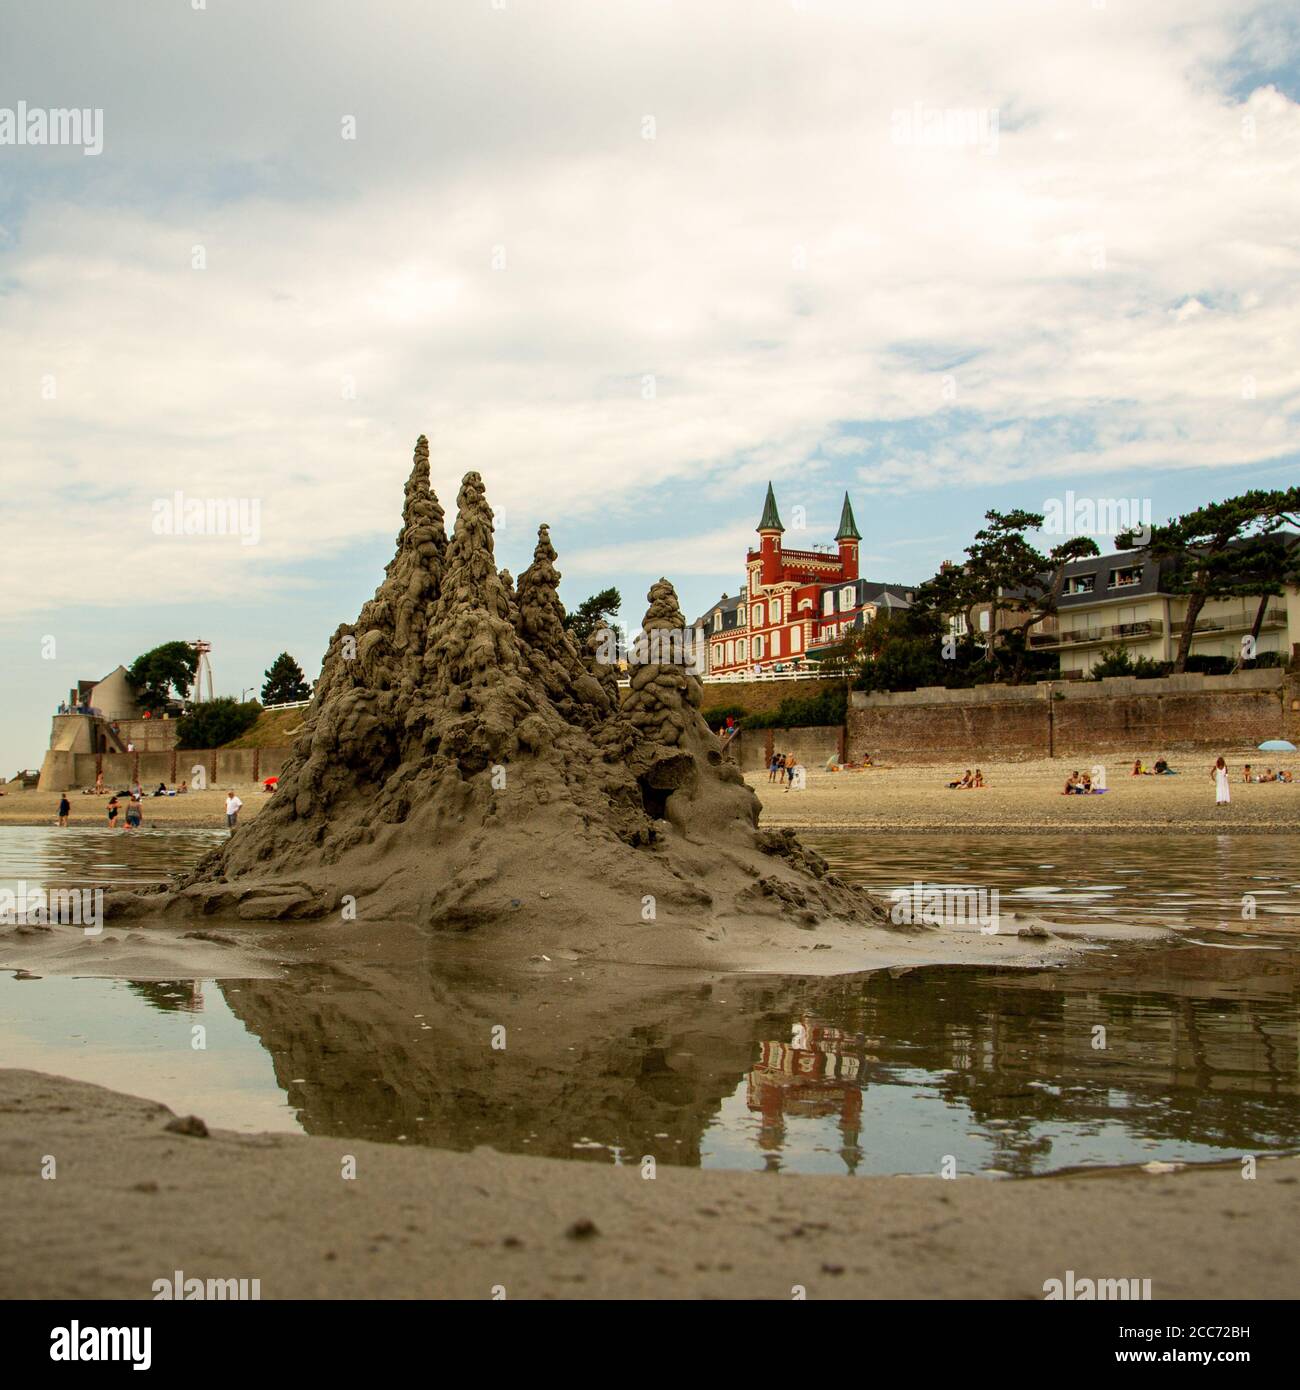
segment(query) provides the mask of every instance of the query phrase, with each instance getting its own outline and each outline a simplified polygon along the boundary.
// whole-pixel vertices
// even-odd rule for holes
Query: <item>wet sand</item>
[[[1300,1255],[1292,1238],[1300,1158],[1260,1161],[1256,1180],[1244,1181],[1238,1164],[1154,1176],[1138,1171],[1027,1180],[805,1177],[660,1168],[650,1181],[638,1169],[504,1155],[484,1149],[462,1154],[342,1139],[213,1131],[207,1139],[169,1133],[167,1108],[113,1091],[26,1071],[0,1071],[0,1183],[7,1236],[0,1248],[0,1297],[152,1298],[154,1280],[187,1277],[260,1279],[262,1298],[494,1298],[690,1298],[791,1299],[800,1285],[808,1298],[1039,1298],[1051,1277],[1151,1278],[1154,1298],[1294,1298],[1300,1290]],[[44,1154],[58,1161],[55,1180],[40,1177]],[[355,1180],[341,1177],[347,1155],[355,1157]]]
[[[1223,751],[1232,775],[1230,804],[1217,807],[1210,772],[1215,757],[1207,754],[1169,756],[1179,776],[1131,776],[1132,760],[1041,760],[979,764],[988,785],[977,791],[952,791],[946,784],[961,777],[967,765],[887,765],[858,771],[834,773],[808,767],[804,789],[787,791],[769,783],[766,772],[749,773],[746,778],[762,799],[764,826],[826,830],[1007,832],[1073,829],[1152,834],[1274,832],[1300,829],[1300,754],[1271,755],[1240,749]],[[1072,770],[1089,773],[1095,761],[1105,764],[1109,789],[1104,795],[1064,796],[1061,789]],[[1239,779],[1245,761],[1257,770],[1285,768],[1297,775],[1294,784],[1245,784]],[[1140,751],[1145,766],[1150,766],[1159,752]]]

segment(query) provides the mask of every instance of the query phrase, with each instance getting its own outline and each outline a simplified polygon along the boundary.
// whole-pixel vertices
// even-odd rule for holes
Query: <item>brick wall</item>
[[[965,691],[934,689],[878,695],[853,692],[847,719],[847,756],[857,759],[866,753],[899,761],[1026,759],[1107,752],[1129,754],[1247,745],[1282,736],[1300,744],[1300,675],[1266,670],[1221,677],[1191,675],[1148,681],[1122,677],[1097,682],[1043,683],[1026,687],[987,686]]]

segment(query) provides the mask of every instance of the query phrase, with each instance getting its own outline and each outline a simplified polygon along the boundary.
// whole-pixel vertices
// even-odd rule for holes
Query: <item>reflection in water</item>
[[[227,1127],[301,1127],[309,1133],[634,1163],[646,1154],[674,1164],[842,1173],[937,1172],[948,1154],[962,1173],[1040,1173],[1077,1165],[1238,1157],[1299,1146],[1297,952],[1287,935],[1265,935],[1296,908],[1295,857],[1283,836],[1107,841],[1105,874],[1077,857],[1102,851],[1077,837],[922,837],[854,840],[841,855],[825,840],[819,846],[855,876],[883,889],[921,879],[980,884],[1051,899],[1050,915],[1084,922],[1100,913],[1164,917],[1205,940],[1101,950],[1068,967],[1027,972],[948,967],[825,980],[731,977],[683,987],[672,972],[614,970],[581,962],[525,962],[498,976],[476,967],[461,941],[413,938],[408,960],[297,965],[290,980],[133,984],[88,980],[0,980],[0,1049],[6,1060],[151,1095]],[[0,883],[150,877],[195,858],[214,842],[209,832],[171,832],[135,840],[51,830],[0,833]],[[1284,910],[1261,918],[1248,938],[1224,913],[1234,894],[1251,891]],[[191,1049],[191,1024],[209,1025],[207,1050]]]
[[[862,1155],[860,1136],[862,1107],[862,1035],[833,1028],[805,1015],[792,1022],[790,1043],[767,1040],[758,1045],[758,1057],[746,1080],[746,1105],[761,1117],[758,1143],[771,1168],[777,1166],[776,1158],[784,1146],[787,1117],[834,1119],[842,1138],[839,1152],[849,1173],[857,1172]]]
[[[610,1001],[602,984],[576,970],[571,984],[531,976],[495,981],[433,963],[422,987],[407,971],[314,972],[310,983],[242,982],[231,1006],[268,1049],[306,1131],[468,1149],[480,1143],[514,1151],[630,1162],[650,1153],[662,1162],[834,1172],[937,1172],[946,1154],[965,1172],[1037,1173],[1070,1166],[1170,1159],[1196,1162],[1299,1145],[1296,966],[1293,954],[1224,953],[1180,943],[1106,959],[1123,977],[1108,985],[1100,964],[1026,973],[953,967],[815,981],[733,977],[702,988],[666,990],[647,976],[637,994]],[[505,1051],[492,1050],[489,1029],[500,1021],[508,1031]]]
[[[224,831],[165,829],[128,833],[100,828],[10,827],[0,827],[0,887],[12,886],[17,880],[44,887],[159,882],[184,870],[227,837]]]
[[[1085,834],[1003,835],[821,835],[799,832],[846,877],[884,895],[918,881],[941,885],[998,888],[1003,908],[1040,914],[1063,924],[1093,925],[1111,920],[1189,928],[1241,931],[1300,931],[1300,864],[1294,835],[1237,835],[1127,836]]]

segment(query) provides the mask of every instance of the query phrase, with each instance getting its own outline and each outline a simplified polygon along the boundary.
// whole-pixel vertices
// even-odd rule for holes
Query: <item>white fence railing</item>
[[[264,705],[263,712],[303,708],[311,704],[311,699],[299,701]]]
[[[698,678],[706,685],[771,681],[776,682],[809,680],[820,681],[839,678],[827,672],[801,670],[790,672],[763,671],[759,673],[747,673],[741,672],[703,676]],[[630,677],[619,677],[617,684],[621,688],[628,688],[630,684]]]
[[[765,670],[758,673],[750,673],[740,672],[702,676],[702,681],[707,684],[748,682],[759,681],[824,680],[829,678],[828,673],[806,670],[783,672]]]

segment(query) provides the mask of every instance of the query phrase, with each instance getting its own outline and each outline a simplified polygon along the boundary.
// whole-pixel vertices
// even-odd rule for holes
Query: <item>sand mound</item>
[[[304,727],[269,805],[173,890],[113,898],[109,914],[157,913],[283,920],[341,913],[444,929],[483,927],[508,919],[573,931],[587,922],[609,933],[654,933],[661,959],[665,939],[718,941],[743,927],[813,929],[823,923],[887,926],[886,914],[867,894],[839,880],[790,833],[759,830],[757,799],[699,714],[702,687],[690,668],[686,626],[671,583],[655,583],[623,702],[601,632],[582,651],[564,626],[555,550],[541,526],[533,562],[514,585],[494,560],[492,517],[478,473],[464,476],[451,540],[430,484],[427,440],[417,442],[395,558],[356,622],[335,632]]]

